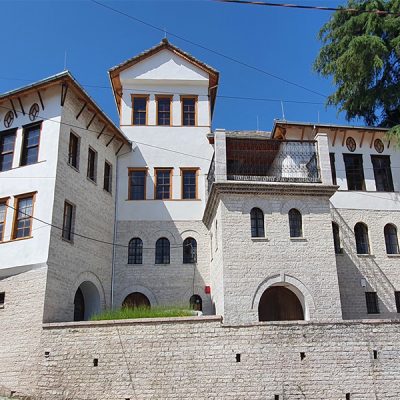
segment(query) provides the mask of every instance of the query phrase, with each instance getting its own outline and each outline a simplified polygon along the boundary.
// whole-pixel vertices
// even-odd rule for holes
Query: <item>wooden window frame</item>
[[[361,222],[357,222],[354,226],[354,235],[356,246],[356,254],[359,255],[370,255],[371,253],[371,248],[370,244],[369,231],[368,227],[365,223]],[[367,252],[359,252],[360,249],[363,245],[366,246]],[[358,230],[358,226],[359,227],[364,230],[362,232]],[[365,243],[361,241],[358,240],[361,239],[365,239]]]
[[[62,239],[65,241],[72,243],[74,242],[74,232],[75,222],[76,206],[72,203],[69,201],[65,200],[64,203],[63,217],[62,234]],[[69,235],[71,237],[69,238],[65,236],[64,235],[66,223],[65,225],[66,220],[65,217],[66,217],[65,210],[66,212],[66,207],[67,205],[71,207],[71,219]]]
[[[148,171],[148,167],[143,167],[141,168],[128,168],[128,200],[137,201],[142,201],[147,199],[147,181]],[[131,175],[130,177],[131,172],[143,172],[145,173],[144,182],[144,198],[142,199],[132,199],[131,196]]]
[[[155,265],[167,265],[171,263],[171,244],[169,239],[165,237],[160,237],[162,238],[157,239],[155,249]],[[166,240],[168,243],[168,260],[166,260],[164,259],[166,255],[164,252],[164,246],[162,245],[161,249],[163,250],[161,256],[162,254],[162,258],[161,262],[156,262],[158,261],[157,256],[158,247],[157,246],[160,242],[160,240]]]
[[[191,200],[199,200],[198,187],[198,177],[200,168],[198,167],[182,167],[180,168],[181,180],[181,199],[190,201]],[[195,176],[196,180],[195,184],[196,184],[195,198],[187,198],[189,199],[184,198],[184,173],[187,172],[195,172]]]
[[[128,244],[128,265],[142,265],[143,263],[143,242],[141,238],[139,237],[134,237],[132,238],[131,238]],[[135,245],[133,248],[132,244],[133,240],[135,243],[139,243],[139,246]],[[139,254],[136,253],[136,251],[139,251]],[[133,252],[131,251],[134,250]]]
[[[365,191],[366,189],[365,175],[364,173],[363,154],[357,153],[343,153],[343,158],[345,169],[346,183],[348,192],[349,191]],[[345,161],[351,159],[351,158],[360,160],[361,161],[361,165],[360,170],[355,172],[350,169],[348,169],[348,163]],[[349,189],[349,183],[350,181],[354,184],[355,181],[354,176],[357,176],[357,172],[359,174],[358,178],[361,178],[361,182],[358,181],[356,182],[361,184],[361,189]],[[352,177],[352,181],[348,178]]]
[[[149,95],[145,94],[131,94],[132,113],[131,116],[131,125],[134,126],[147,126],[148,124],[148,117],[149,99]],[[134,98],[145,98],[146,100],[146,109],[145,124],[135,124],[134,121],[134,111],[135,113],[134,106]]]
[[[398,235],[397,228],[393,223],[389,223],[384,226],[384,236],[385,242],[386,254],[391,255],[396,255],[400,254],[399,244],[398,239]],[[391,251],[393,250],[391,238],[393,235],[395,238],[395,244],[394,242],[395,247],[395,251]],[[392,229],[395,231],[393,232],[388,232],[388,229]]]
[[[70,133],[68,147],[68,159],[67,164],[76,170],[79,171],[80,163],[80,147],[81,137],[71,130]],[[77,140],[77,147],[76,162],[76,166],[75,166],[70,162],[71,156],[70,150],[71,146],[71,136],[74,136]]]
[[[253,207],[250,212],[251,232],[251,237],[254,238],[265,238],[265,216],[263,210],[262,210],[258,207]],[[261,212],[261,215],[258,213]],[[254,227],[253,224],[253,220],[254,222]],[[261,225],[259,224],[261,221]]]
[[[197,127],[198,125],[198,96],[196,95],[182,95],[180,96],[181,106],[181,125],[187,127]],[[195,121],[194,125],[184,125],[184,109],[183,111],[184,105],[184,100],[186,99],[194,99],[195,103]]]
[[[195,238],[191,237],[186,237],[183,242],[182,263],[185,264],[196,264],[197,262],[197,242]],[[187,244],[185,245],[186,241],[187,243],[189,241],[193,241],[194,243],[194,245],[191,250],[193,250],[191,253],[190,257],[187,257],[185,253],[185,247]],[[194,251],[193,249],[194,247]]]
[[[7,154],[12,154],[11,168],[10,169],[0,170],[0,173],[3,172],[11,170],[14,160],[15,152],[15,148],[17,133],[17,129],[15,128],[13,129],[9,129],[5,131],[0,132],[0,138],[4,136],[12,135],[13,133],[14,137],[14,140],[13,147],[12,151],[5,152],[1,152],[2,157],[3,156]]]
[[[20,158],[20,162],[19,164],[21,167],[35,164],[39,162],[39,156],[40,148],[42,133],[42,128],[43,126],[42,121],[38,121],[40,122],[36,122],[29,124],[23,126],[22,136],[21,151]],[[24,152],[25,136],[26,130],[28,130],[35,127],[35,126],[39,126],[39,137],[37,146],[37,157],[35,162],[29,164],[25,163],[25,164],[22,163],[24,158]]]
[[[112,183],[113,183],[112,179],[113,171],[113,167],[111,163],[107,160],[104,161],[103,181],[103,189],[108,193],[112,194]],[[106,181],[106,165],[108,165],[110,169],[110,171],[108,183],[108,188],[105,187]]]
[[[173,172],[174,168],[172,167],[157,167],[155,168],[154,169],[154,200],[162,200],[160,201],[168,200],[172,200],[173,198],[173,194],[172,190],[173,188],[172,184]],[[161,171],[166,171],[164,170],[169,170],[170,176],[169,194],[170,194],[169,198],[157,199],[157,186],[158,172]]]
[[[367,313],[368,314],[380,314],[379,303],[379,298],[377,294],[377,292],[371,291],[366,291],[365,294]]]
[[[394,184],[391,164],[391,160],[390,155],[384,155],[381,154],[377,155],[371,155],[371,162],[373,166],[373,170],[375,183],[375,190],[378,192],[384,192],[388,193],[394,192]],[[382,170],[382,168],[376,168],[376,162],[373,160],[385,160],[388,164],[385,169],[386,175],[386,179],[385,183],[388,185],[383,189],[385,190],[378,190],[378,180],[379,176],[378,174],[379,170]]]
[[[289,223],[289,234],[291,239],[303,238],[304,237],[303,224],[303,216],[301,212],[301,211],[296,208],[291,208],[288,213]],[[299,235],[295,234],[297,232],[294,232],[297,227]],[[299,222],[299,226],[297,226],[297,222]],[[295,218],[297,219],[292,219]]]
[[[159,126],[172,126],[173,122],[173,95],[157,95],[155,96],[156,106],[156,125]],[[163,99],[164,98],[168,98],[170,101],[170,121],[169,125],[160,125],[159,122],[159,99]]]
[[[97,151],[90,146],[89,146],[88,150],[87,167],[87,179],[92,182],[95,183],[97,183],[97,169],[98,159],[98,155]],[[94,161],[94,172],[93,170],[94,179],[92,179],[89,175],[89,152],[92,151],[93,151],[95,156]]]
[[[4,217],[3,221],[0,221],[3,225],[3,229],[1,234],[0,235],[0,242],[3,242],[4,240],[5,230],[7,218],[8,204],[10,197],[3,197],[5,198],[0,198],[0,205],[3,204],[5,205],[5,210]]]
[[[20,195],[14,196],[14,212],[12,230],[11,240],[15,241],[30,238],[32,237],[33,219],[33,218],[35,207],[36,196],[37,192],[31,192],[29,193],[22,194]],[[18,238],[16,236],[16,230],[18,218],[19,208],[19,201],[26,198],[29,198],[32,197],[32,215],[30,218],[30,231],[28,236],[26,236]]]

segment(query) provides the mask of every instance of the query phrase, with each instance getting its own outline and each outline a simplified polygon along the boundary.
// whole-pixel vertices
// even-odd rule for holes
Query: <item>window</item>
[[[5,298],[5,292],[0,292],[0,308],[4,308]]]
[[[184,240],[183,245],[183,263],[187,264],[190,263],[196,263],[197,259],[197,243],[195,239],[190,237]]]
[[[69,146],[68,163],[70,165],[77,169],[79,168],[79,137],[72,132],[70,132]]]
[[[384,228],[384,234],[385,238],[386,250],[387,254],[399,254],[399,249],[397,233],[397,229],[394,225],[390,224],[387,224]]]
[[[197,97],[181,97],[182,113],[182,125],[185,126],[195,126],[196,124],[196,109]]]
[[[190,298],[190,308],[196,311],[202,311],[202,300],[200,296],[198,295],[192,295]]]
[[[112,166],[109,162],[105,161],[104,170],[104,180],[103,187],[107,192],[111,193],[112,189]]]
[[[368,233],[368,229],[366,225],[362,223],[357,223],[354,228],[355,237],[356,243],[357,254],[370,254],[369,242]]]
[[[290,238],[302,237],[302,216],[300,212],[296,209],[291,209],[288,214],[289,218]]]
[[[197,197],[197,169],[183,169],[181,170],[182,176],[182,198],[185,199],[196,199]]]
[[[251,236],[254,237],[263,237],[265,236],[264,227],[264,215],[261,209],[257,208],[253,208],[250,213],[251,221]]]
[[[157,240],[156,245],[155,264],[169,264],[170,262],[170,243],[168,239],[166,238],[161,238]]]
[[[395,291],[395,295],[396,309],[397,313],[400,313],[400,291]]]
[[[143,252],[143,243],[141,239],[139,238],[132,238],[129,243],[128,248],[128,264],[142,264]]]
[[[89,148],[88,153],[88,158],[87,173],[87,177],[94,182],[96,182],[97,166],[96,167],[97,161],[97,155],[96,151],[91,148]]]
[[[376,155],[371,155],[371,159],[373,166],[376,188],[376,190],[380,192],[393,192],[394,190],[392,177],[391,168],[390,156]]]
[[[32,224],[33,208],[33,195],[25,195],[23,196],[16,197],[15,210],[14,215],[14,220],[13,239],[17,239],[26,237],[30,237],[31,233]]]
[[[7,200],[3,200],[0,200],[0,242],[3,241],[4,237],[4,231],[6,219],[7,205]]]
[[[155,180],[156,184],[155,193],[155,198],[158,199],[170,199],[172,190],[171,191],[172,178],[171,180],[172,169],[155,169],[155,173],[156,177]]]
[[[69,241],[73,241],[73,223],[75,211],[73,205],[66,201],[65,200],[64,207],[63,224],[62,237],[67,240]]]
[[[133,119],[132,122],[133,125],[147,125],[147,112],[148,96],[146,95],[133,95],[132,98]]]
[[[171,124],[171,107],[172,97],[170,96],[158,96],[156,97],[157,105],[157,125],[170,126]]]
[[[146,187],[147,169],[129,169],[129,200],[144,200],[146,197]]]
[[[36,124],[36,125],[25,127],[23,133],[23,140],[21,158],[21,166],[29,165],[38,162],[38,155],[41,124]]]
[[[365,191],[365,185],[363,168],[363,164],[362,155],[354,154],[343,154],[345,166],[347,183],[348,190]]]
[[[333,222],[332,223],[332,227],[334,243],[335,254],[342,254],[343,251],[342,250],[340,242],[340,235],[339,226],[337,223]]]
[[[367,309],[367,313],[370,314],[379,314],[379,310],[377,293],[375,292],[365,292],[366,301]]]
[[[331,169],[332,181],[333,185],[337,185],[336,169],[335,162],[335,153],[330,153],[330,165]]]
[[[0,134],[0,172],[10,170],[12,166],[14,151],[16,132],[15,130],[11,131],[7,131]]]

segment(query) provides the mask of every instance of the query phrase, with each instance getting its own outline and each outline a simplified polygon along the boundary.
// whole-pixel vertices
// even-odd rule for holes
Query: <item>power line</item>
[[[216,98],[239,100],[259,101],[274,102],[279,102],[299,104],[322,105],[326,104],[322,102],[304,101],[298,100],[280,99],[270,98],[252,97],[229,95],[217,95]],[[159,94],[178,95],[186,95],[188,96],[193,95],[198,95],[198,93],[186,93],[188,92],[180,93],[176,92],[160,91],[135,88],[124,87],[124,90],[131,93],[138,92]],[[89,88],[94,88],[111,90],[110,86],[105,86],[89,84],[81,84],[81,86]],[[11,81],[14,80],[18,81],[31,82],[32,80],[18,78],[0,77],[0,80],[7,80]]]
[[[219,51],[212,49],[198,43],[192,41],[174,33],[166,30],[155,25],[138,18],[114,8],[104,4],[95,0],[90,0],[91,2],[96,4],[104,8],[124,16],[135,21],[143,24],[154,29],[183,41],[190,44],[212,53],[250,69],[257,71],[268,76],[286,83],[295,86],[304,90],[322,97],[326,98],[327,96],[321,93],[297,83],[281,77],[277,75],[271,73],[263,69],[249,64],[240,60],[224,54]]]
[[[352,13],[359,14],[363,13],[367,13],[381,15],[385,16],[387,15],[400,16],[400,13],[381,10],[376,9],[372,10],[361,10],[353,8],[337,7],[316,6],[310,5],[302,5],[283,3],[273,3],[260,1],[240,0],[210,0],[215,2],[230,3],[234,3],[248,5],[266,6],[273,7],[277,7],[297,9],[313,10],[324,11],[330,11]]]
[[[2,203],[7,207],[15,211],[26,216],[43,224],[54,228],[65,232],[65,229],[54,224],[45,221],[20,210],[18,210],[14,207],[6,203]],[[93,241],[98,243],[105,244],[117,247],[129,248],[129,245],[117,244],[119,243],[105,241],[88,236],[73,231],[70,232],[74,236]],[[170,245],[170,248],[183,248],[183,245]],[[155,247],[148,248],[142,247],[143,250],[155,250]],[[192,247],[191,243],[186,245]]]

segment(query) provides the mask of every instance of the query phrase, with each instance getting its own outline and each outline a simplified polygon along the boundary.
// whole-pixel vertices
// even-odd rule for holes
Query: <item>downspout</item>
[[[118,160],[118,156],[117,155],[116,170],[115,193],[114,216],[114,230],[113,239],[112,262],[112,269],[111,274],[112,272],[111,281],[111,309],[114,309],[114,292],[115,266],[116,246],[117,224],[118,202],[118,168],[119,164]]]

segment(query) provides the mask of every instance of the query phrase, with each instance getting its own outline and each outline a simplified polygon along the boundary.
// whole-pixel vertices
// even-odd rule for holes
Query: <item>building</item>
[[[397,377],[388,373],[398,335],[400,304],[400,279],[397,273],[400,254],[398,243],[400,160],[396,145],[385,140],[386,129],[276,121],[271,132],[211,130],[211,124],[220,73],[165,40],[156,46],[108,71],[121,123],[118,129],[67,71],[0,97],[0,187],[0,323],[4,330],[0,355],[0,388],[51,398],[98,398],[99,393],[113,399],[138,397],[133,386],[141,386],[135,358],[149,367],[140,394],[145,398],[201,397],[202,384],[220,373],[224,377],[214,383],[222,391],[210,396],[211,386],[203,393],[206,398],[237,398],[239,392],[262,399],[274,392],[276,399],[334,399],[355,392],[360,400],[373,391],[396,398]],[[82,322],[101,310],[125,306],[186,304],[205,315],[184,321],[152,321],[147,324]],[[241,361],[241,350],[257,359],[252,365],[266,382],[262,389],[256,378],[247,377],[248,386],[240,384],[231,392],[218,384],[237,381],[224,349]],[[325,382],[330,370],[322,349],[328,341],[333,356],[347,361],[355,373]],[[364,352],[372,346],[387,355],[382,375],[369,375],[375,365]],[[154,384],[171,367],[178,381],[188,372],[194,385]],[[297,369],[290,355],[300,349],[302,362],[307,351],[315,352],[316,364]],[[272,358],[259,360],[251,349],[268,350]],[[296,375],[286,395],[284,388],[292,365]],[[285,359],[273,378],[260,371],[274,367]],[[101,357],[107,361],[107,368],[93,371]],[[342,376],[341,363],[336,363],[335,374]],[[202,361],[208,366],[201,373],[196,370]],[[171,359],[156,351],[164,346]],[[276,350],[280,340],[287,341],[284,348]],[[362,336],[359,347],[353,345],[358,335]],[[356,382],[362,377],[365,387]]]

